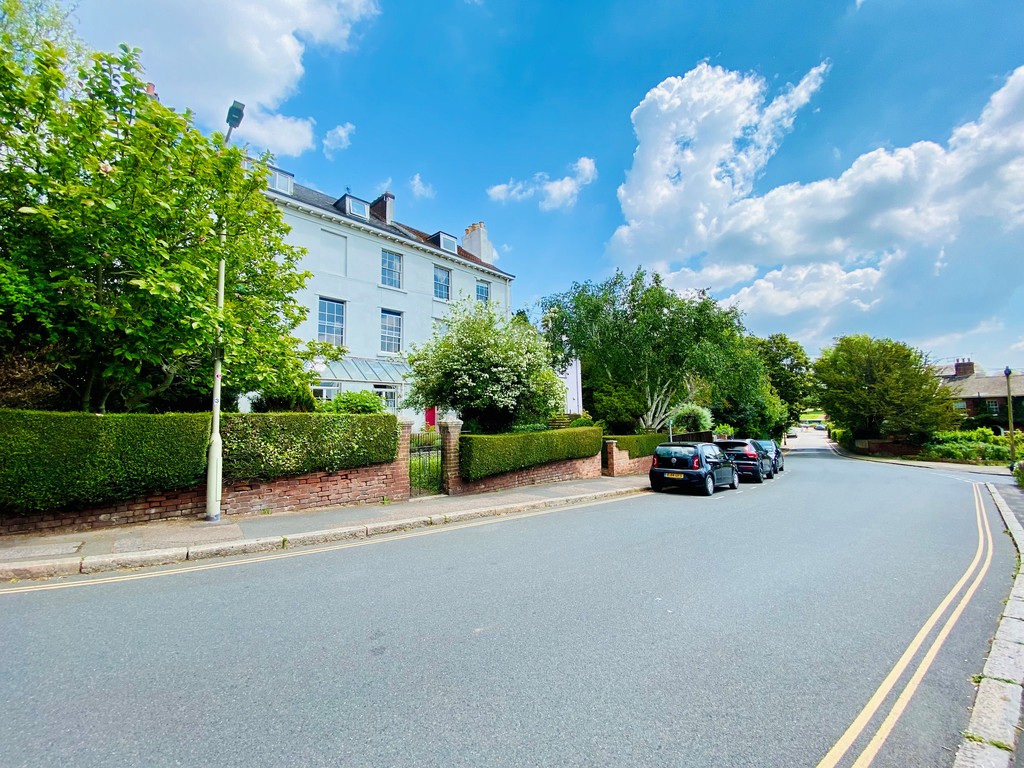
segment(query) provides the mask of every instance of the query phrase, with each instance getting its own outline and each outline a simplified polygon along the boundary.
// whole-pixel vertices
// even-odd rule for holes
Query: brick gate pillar
[[[442,491],[449,495],[459,495],[464,491],[460,472],[459,449],[459,441],[463,424],[461,420],[455,419],[440,422],[439,427],[441,439],[442,481]]]

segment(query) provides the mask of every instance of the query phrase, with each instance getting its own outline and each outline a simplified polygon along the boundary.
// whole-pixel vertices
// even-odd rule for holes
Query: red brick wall
[[[649,456],[634,458],[630,458],[628,451],[618,449],[617,440],[606,440],[604,444],[607,465],[603,473],[613,477],[617,476],[647,474],[653,459]]]
[[[458,449],[462,422],[441,422],[440,428],[442,439],[442,482],[445,493],[452,495],[472,494],[551,482],[600,477],[602,473],[600,454],[587,458],[558,461],[518,471],[501,474],[475,481],[464,481],[459,472],[459,453]]]
[[[222,498],[222,514],[255,514],[268,509],[274,511],[299,511],[350,504],[379,502],[385,497],[392,501],[406,500],[410,497],[409,440],[411,424],[401,424],[398,458],[392,463],[329,473],[318,473],[266,482],[241,483],[225,485]],[[0,535],[33,532],[79,531],[158,520],[206,516],[206,483],[197,487],[145,497],[126,502],[74,512],[0,518]]]

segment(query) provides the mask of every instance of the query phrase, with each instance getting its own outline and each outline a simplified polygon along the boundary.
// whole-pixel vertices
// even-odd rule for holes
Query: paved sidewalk
[[[640,493],[649,488],[647,475],[623,477],[606,477],[522,487],[477,495],[425,497],[399,503],[337,507],[312,511],[248,516],[224,516],[219,524],[193,519],[146,523],[76,533],[11,535],[0,539],[0,580],[48,578],[164,564],[327,543],[485,517],[567,505]]]

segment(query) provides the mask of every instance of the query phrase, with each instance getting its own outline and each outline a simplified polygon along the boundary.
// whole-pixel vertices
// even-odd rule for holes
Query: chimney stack
[[[967,358],[961,359],[957,358],[955,364],[955,371],[954,375],[957,377],[965,377],[974,375],[975,371],[975,367],[973,362]]]
[[[385,192],[370,204],[371,213],[385,222],[384,223],[389,225],[393,223],[394,201],[394,196],[389,192]]]
[[[481,221],[473,224],[468,227],[465,232],[462,244],[462,248],[488,264],[493,264],[495,257],[495,251],[487,236],[485,224]]]

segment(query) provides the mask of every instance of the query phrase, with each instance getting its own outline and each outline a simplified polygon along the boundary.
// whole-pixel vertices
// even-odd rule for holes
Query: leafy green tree
[[[957,425],[958,418],[934,368],[924,353],[901,342],[858,335],[837,338],[834,345],[824,350],[813,366],[819,399],[830,420],[839,426],[850,430],[854,438],[872,438],[898,436],[920,437]]]
[[[340,351],[317,344],[302,351],[291,333],[307,312],[293,297],[309,276],[297,269],[301,251],[284,243],[287,228],[277,207],[264,195],[268,156],[248,164],[243,149],[226,146],[221,134],[208,138],[194,127],[190,113],[179,114],[148,95],[136,52],[123,46],[117,54],[92,54],[79,69],[74,88],[68,89],[68,54],[43,35],[33,43],[31,59],[17,54],[27,47],[10,25],[0,27],[0,352],[31,357],[46,363],[66,405],[87,411],[132,410],[176,387],[196,389],[212,381],[212,355],[218,347],[223,350],[225,384],[241,392],[310,381],[302,363],[317,354],[336,358]],[[219,260],[226,262],[225,308],[220,313],[215,305]]]
[[[765,371],[772,386],[780,399],[786,407],[788,424],[798,423],[809,393],[810,361],[803,347],[783,333],[776,333],[764,339],[755,337],[751,338],[765,366]]]
[[[458,412],[466,425],[466,431],[503,432],[514,424],[542,421],[564,408],[565,389],[550,366],[550,352],[543,338],[529,322],[517,317],[508,319],[491,304],[466,299],[452,305],[446,318],[447,331],[435,335],[423,345],[413,346],[408,355],[411,385],[404,407],[420,409],[431,407]]]
[[[741,343],[743,330],[737,310],[722,307],[703,291],[685,298],[665,286],[656,272],[650,278],[640,269],[629,278],[620,272],[602,283],[574,284],[568,292],[547,297],[541,301],[545,334],[555,353],[556,365],[563,365],[575,356],[600,384],[610,383],[634,393],[642,405],[641,427],[655,432],[664,426],[668,417],[682,402],[692,400],[728,369],[731,356]]]
[[[364,390],[362,391],[349,391],[336,393],[335,397],[323,403],[320,409],[325,412],[360,414],[368,414],[383,413],[386,409],[383,398],[375,392]]]
[[[753,337],[735,338],[728,350],[729,365],[720,371],[708,388],[708,398],[716,421],[733,425],[738,435],[749,437],[779,436],[787,423],[787,409],[772,385],[768,374]]]

